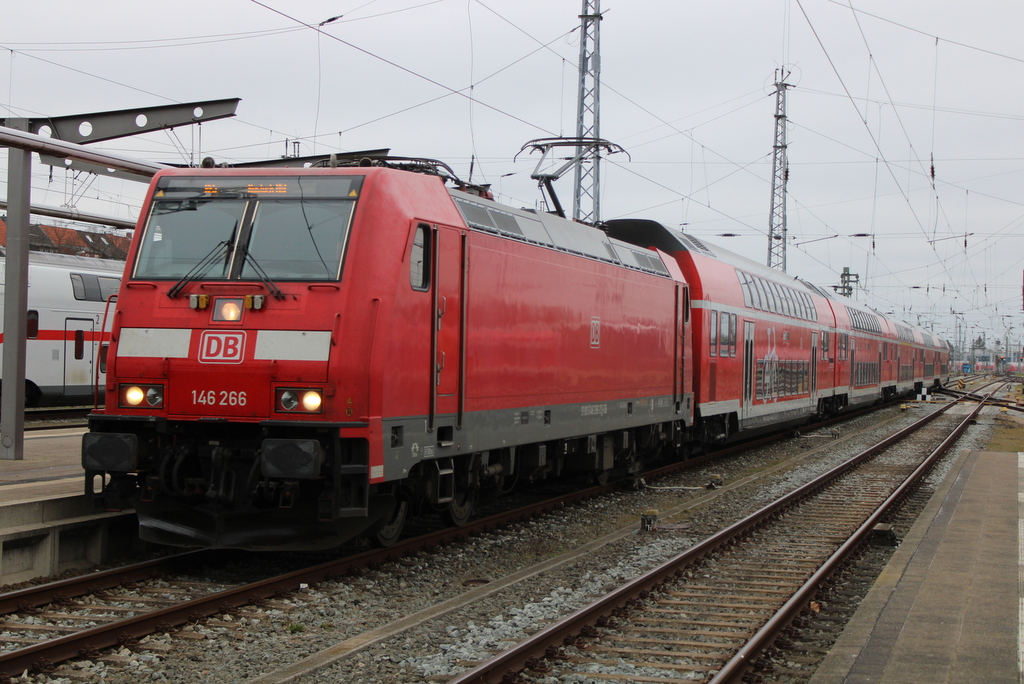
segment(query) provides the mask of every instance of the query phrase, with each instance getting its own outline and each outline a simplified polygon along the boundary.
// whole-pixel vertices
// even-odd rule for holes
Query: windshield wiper
[[[285,299],[285,295],[282,292],[270,278],[264,269],[260,265],[255,258],[247,248],[244,248],[244,254],[243,265],[246,263],[250,264],[263,283],[275,298],[281,300]]]
[[[167,292],[167,296],[171,298],[176,298],[188,283],[204,275],[209,268],[223,256],[231,254],[231,243],[227,241],[223,241],[216,244],[210,252],[205,256],[194,266]]]

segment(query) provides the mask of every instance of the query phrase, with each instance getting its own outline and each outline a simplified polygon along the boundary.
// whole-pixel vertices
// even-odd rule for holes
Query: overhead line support
[[[589,140],[600,141],[600,23],[602,16],[600,10],[600,0],[583,0],[581,15],[581,33],[579,63],[579,80],[576,137],[580,141]],[[592,156],[585,155],[582,143],[577,149],[575,160],[573,210],[572,215],[574,219],[596,225],[600,220],[600,147],[594,147]]]
[[[776,74],[776,84],[775,132],[773,149],[772,198],[770,218],[767,266],[786,272],[787,219],[786,214],[786,207],[788,172],[788,164],[786,130],[787,121],[786,110],[786,89],[791,86],[784,80],[790,75],[779,70]]]

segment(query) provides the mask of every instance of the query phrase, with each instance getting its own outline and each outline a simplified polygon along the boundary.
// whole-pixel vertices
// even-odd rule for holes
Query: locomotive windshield
[[[240,280],[338,280],[342,258],[362,180],[362,176],[200,177],[167,176],[158,181],[134,271],[135,278],[171,279]]]

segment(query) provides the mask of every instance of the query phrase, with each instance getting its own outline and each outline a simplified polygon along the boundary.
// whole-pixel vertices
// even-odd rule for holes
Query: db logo
[[[201,336],[200,342],[199,361],[205,363],[242,363],[245,345],[245,332],[226,332],[204,331]]]

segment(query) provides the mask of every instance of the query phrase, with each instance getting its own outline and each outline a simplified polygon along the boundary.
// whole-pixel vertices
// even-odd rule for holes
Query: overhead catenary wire
[[[859,119],[863,122],[865,130],[890,176],[902,195],[908,210],[927,240],[927,231],[902,184],[894,172],[894,167],[890,164],[875,135],[867,124],[867,120],[846,84],[845,80],[839,70],[800,0],[796,0],[808,26],[837,78],[851,105],[857,113]],[[913,158],[921,165],[921,161],[913,152],[913,143],[902,120],[896,111],[896,117],[902,131],[910,146]],[[880,83],[891,103],[892,98],[885,81],[876,65],[875,72],[879,77]],[[870,55],[870,49],[858,20],[857,25],[862,39]],[[936,255],[938,264],[945,269],[945,263],[939,256],[933,245],[929,245]],[[952,282],[952,273],[946,272]],[[852,9],[852,5],[848,4],[847,7]]]
[[[679,112],[674,112],[670,115],[664,115],[665,105],[651,106],[650,93],[633,87],[633,81],[617,82],[606,79],[606,92],[612,96],[609,100],[619,99],[623,102],[632,105],[634,103],[642,107],[632,110],[638,113],[644,111],[662,114],[661,118],[672,123],[674,127],[682,132],[661,128],[660,122],[652,127],[640,125],[648,122],[647,115],[633,116],[628,125],[622,127],[625,137],[614,135],[616,142],[626,139],[636,145],[631,150],[647,148],[650,153],[646,155],[648,159],[634,155],[634,163],[628,164],[633,176],[639,179],[650,177],[661,182],[660,186],[645,182],[641,184],[626,178],[626,183],[631,183],[635,186],[658,187],[654,197],[646,196],[646,192],[624,193],[625,199],[624,205],[632,205],[646,211],[649,207],[659,207],[673,205],[671,222],[674,223],[679,212],[675,207],[682,207],[681,223],[686,223],[691,220],[695,222],[686,229],[700,232],[703,223],[705,230],[710,230],[715,223],[723,224],[733,222],[733,216],[738,216],[741,225],[745,223],[759,225],[761,220],[750,218],[755,212],[737,208],[741,206],[733,189],[741,184],[764,183],[766,178],[765,167],[757,160],[749,162],[752,155],[731,151],[711,136],[718,135],[718,131],[709,132],[710,128],[702,128],[706,121],[721,121],[724,125],[717,127],[721,130],[729,129],[730,117],[734,116],[738,119],[741,115],[734,114],[734,108],[720,104],[714,109],[705,107],[705,103],[696,104],[697,98],[685,92],[689,79],[677,83],[682,90],[682,98],[676,97],[674,102],[682,102],[681,113],[686,116],[679,116]],[[971,173],[950,176],[942,173],[950,168],[950,158],[958,156],[957,162],[962,161],[966,162],[973,156],[983,163],[987,158],[992,159],[1000,155],[982,152],[975,155],[968,153],[939,154],[953,148],[946,144],[948,129],[943,125],[947,119],[942,114],[947,113],[958,115],[985,117],[985,125],[989,121],[996,122],[1003,120],[1011,121],[1021,118],[1011,113],[1005,113],[998,111],[1003,108],[998,106],[970,105],[957,107],[957,103],[951,98],[944,97],[946,90],[939,91],[943,84],[941,80],[950,69],[950,60],[947,56],[949,47],[956,42],[947,42],[943,39],[935,51],[938,55],[940,69],[922,69],[919,80],[921,85],[927,85],[929,80],[937,82],[938,87],[934,87],[930,97],[919,97],[921,104],[914,102],[904,102],[915,98],[909,96],[909,91],[903,90],[897,82],[891,81],[889,85],[897,87],[891,94],[898,97],[899,101],[887,102],[873,73],[872,74],[868,98],[872,101],[884,101],[886,105],[899,108],[910,131],[915,137],[914,150],[923,152],[916,156],[921,159],[914,161],[914,155],[906,155],[909,145],[904,146],[897,152],[893,143],[895,127],[891,127],[886,119],[886,140],[880,142],[900,181],[899,187],[908,191],[917,208],[924,207],[919,201],[922,170],[919,161],[923,160],[928,165],[928,155],[923,153],[924,146],[920,144],[924,139],[922,134],[928,131],[928,127],[912,122],[908,115],[908,108],[930,110],[933,119],[939,119],[939,125],[932,128],[932,137],[935,142],[932,147],[939,146],[935,153],[935,161],[938,171],[933,192],[942,193],[942,202],[936,207],[935,222],[930,216],[925,218],[923,211],[918,211],[922,219],[921,223],[927,227],[927,237],[941,237],[962,232],[955,228],[960,222],[953,217],[959,219],[959,199],[961,195],[957,195],[957,211],[951,212],[948,195],[952,191],[967,193],[969,187],[971,214],[975,221],[984,220],[986,208],[992,204],[988,200],[994,198],[1000,201],[1008,201],[1011,205],[1016,203],[1009,192],[1000,192],[996,183],[975,182],[971,179],[981,178],[989,174]],[[881,164],[879,155],[873,150],[868,149],[862,159],[843,159],[841,154],[839,158],[823,159],[811,162],[823,165],[817,168],[803,164],[807,157],[801,156],[793,165],[800,179],[807,178],[805,174],[832,175],[831,169],[824,164],[832,164],[838,176],[840,165],[847,164],[853,165],[862,164],[860,167],[850,167],[854,173],[860,173],[865,182],[859,186],[852,184],[847,188],[868,188],[866,193],[850,192],[846,189],[836,194],[849,197],[860,195],[870,198],[857,208],[853,203],[857,199],[850,199],[850,217],[856,216],[853,212],[872,205],[871,233],[879,232],[879,254],[875,257],[873,272],[887,280],[887,271],[899,273],[898,262],[891,261],[886,266],[886,250],[881,248],[883,240],[889,240],[890,231],[901,229],[898,224],[900,217],[897,212],[896,220],[892,220],[893,214],[880,199],[889,195],[888,183],[884,181],[878,183],[877,187],[882,192],[870,193],[870,174],[876,174],[885,178],[880,167],[870,172],[864,164],[870,163],[875,168]],[[322,111],[318,121],[314,124],[312,134],[301,129],[293,129],[288,122],[276,121],[273,127],[258,125],[264,121],[236,119],[239,123],[246,125],[255,125],[268,134],[259,136],[260,142],[251,145],[239,144],[221,145],[216,148],[215,156],[230,162],[234,158],[264,158],[259,152],[268,145],[272,145],[275,155],[280,145],[280,141],[275,139],[284,137],[275,131],[288,130],[288,138],[302,140],[304,147],[308,145],[323,145],[336,146],[340,149],[342,145],[342,138],[337,130],[326,132],[319,130],[325,120]],[[932,260],[933,269],[929,274],[933,281],[949,277],[936,273],[942,260],[947,261],[952,277],[950,281],[952,287],[962,287],[965,283],[970,283],[972,277],[970,270],[977,258],[986,249],[992,249],[1009,243],[1012,231],[1008,232],[1005,237],[991,236],[993,230],[987,230],[970,239],[970,259],[965,255],[952,254],[963,243],[954,240],[936,243],[938,251],[932,250],[927,258]],[[363,115],[370,121],[380,121],[394,116],[404,120],[418,119],[419,115],[408,116],[407,112],[414,111],[416,107],[405,107],[400,105],[411,104],[410,100],[425,101],[429,98],[422,97],[423,91],[421,88],[418,96],[397,98],[389,97],[376,99],[373,104],[381,105],[373,110],[369,107],[346,107],[343,113],[345,117],[342,128],[345,133],[344,141],[350,146],[358,144],[357,139],[366,139],[377,133],[386,133],[387,126],[378,126],[377,130],[365,129],[364,122],[354,118]],[[476,58],[474,69],[474,76],[469,79],[470,84],[483,80],[476,76],[484,62],[482,58],[484,54],[480,47],[480,38],[483,25],[480,21],[481,17],[498,16],[489,5],[496,5],[501,12],[501,20],[505,23],[491,22],[488,27],[488,40],[496,40],[500,37],[494,32],[497,30],[506,35],[514,32],[504,30],[504,25],[516,26],[515,32],[525,35],[531,33],[532,25],[520,20],[517,14],[496,3],[482,2],[474,2],[468,0],[466,5],[456,8],[461,9],[472,6],[473,29],[476,33],[474,41],[477,47],[474,51]],[[799,182],[793,189],[797,193],[794,197],[797,201],[806,229],[813,230],[820,230],[817,226],[819,218],[827,222],[822,225],[841,226],[842,222],[830,211],[816,208],[832,204],[813,195]],[[275,31],[282,31],[283,38],[267,37],[268,43],[283,44],[286,40],[307,50],[309,58],[306,63],[308,73],[312,72],[314,64],[312,57],[312,42],[307,40],[303,46],[296,39],[287,37],[290,34],[309,30],[300,25],[289,26],[280,20],[269,17],[260,17],[264,24],[272,24],[271,29]],[[468,164],[470,159],[474,159],[477,167],[494,172],[497,165],[504,165],[509,161],[501,155],[474,146],[471,153],[460,151],[454,155],[445,155],[445,159],[455,159],[464,164]],[[466,67],[464,53],[466,42],[457,43],[451,42],[445,43],[449,46],[442,59],[450,67],[443,71],[428,71],[427,74],[447,74],[439,79],[446,83],[448,74],[462,75],[457,69]],[[545,127],[558,129],[562,118],[558,117],[559,125],[540,116],[530,113],[523,114],[531,110],[517,108],[518,104],[514,105],[508,104],[509,100],[491,97],[490,103],[520,116],[525,119],[547,124]],[[867,242],[855,241],[852,244],[848,241],[840,247],[840,241],[836,241],[828,248],[833,251],[824,260],[833,265],[832,272],[841,262],[836,259],[846,249],[858,253],[856,258],[860,258],[860,250],[869,248]],[[660,153],[659,149],[666,149],[673,145],[673,136],[678,136],[678,142],[688,141],[688,145],[679,145],[683,153],[678,155],[678,161],[662,161],[656,159]],[[145,145],[158,145],[166,149],[168,154],[179,155],[169,140],[140,140],[138,145],[127,142],[117,144],[120,146],[141,148]],[[346,7],[338,7],[346,11],[345,21],[341,24],[364,19],[363,14],[370,14],[374,8],[380,8],[385,3],[375,3],[355,2],[363,7],[370,6],[370,12],[363,10],[358,18]],[[490,114],[485,115],[482,108],[476,108],[474,131],[476,144],[484,144],[479,126]],[[823,97],[848,97],[838,93],[824,93],[824,89],[814,89],[812,84],[801,84],[801,93],[810,94],[819,94]],[[664,191],[664,187],[677,187],[684,191],[680,194],[675,194],[666,202],[659,202],[656,195]],[[139,82],[126,77],[121,77],[122,72],[112,73],[113,79],[130,84],[137,84],[153,89],[152,81]],[[792,17],[783,17],[784,26],[791,36],[798,36],[807,31],[800,31],[800,22],[795,24],[796,32],[791,27]],[[875,26],[866,14],[854,8],[861,16],[867,36],[871,39]],[[212,35],[214,41],[219,32],[215,30],[208,31],[209,36],[197,35],[205,32],[199,31],[190,32],[186,30],[178,32],[188,38],[208,38]],[[476,87],[474,91],[464,90],[466,102],[470,102],[478,96],[486,97],[484,88]],[[336,50],[332,53],[324,51],[323,73],[328,74],[328,65],[340,51]],[[886,73],[886,61],[884,52],[873,54],[881,72]],[[809,119],[805,121],[791,121],[791,125],[802,125],[809,128],[824,128],[815,121]],[[511,194],[523,194],[517,184],[521,182],[517,181],[505,184]],[[1005,259],[992,259],[992,267],[1001,271],[1006,269]],[[847,14],[851,8],[850,2],[845,0],[833,3]],[[376,41],[363,40],[364,47],[382,53]],[[614,193],[615,189],[611,181],[622,172],[620,167],[615,167],[614,174],[605,178]],[[851,91],[857,92],[858,102],[862,102],[864,93],[860,83],[851,87]],[[432,107],[428,104],[423,117],[432,116],[434,111],[441,111],[444,106]],[[420,71],[417,61],[399,59],[394,60],[407,65]],[[363,127],[364,131],[358,136],[349,134],[353,125]],[[25,48],[31,50],[34,44],[24,43],[10,44],[15,49]],[[250,11],[251,15],[262,15],[266,11],[253,5]],[[317,41],[322,41],[326,51],[333,42],[320,35]],[[738,102],[740,106],[758,106],[760,96],[751,103],[744,101]],[[660,208],[655,208],[653,213],[664,221],[665,211]],[[464,109],[460,104],[453,109],[449,104],[443,111],[447,113]],[[687,111],[691,105],[693,110],[712,111],[710,116]],[[456,90],[468,85],[464,82],[452,81],[451,84]],[[556,57],[564,72],[567,61],[560,55]],[[688,164],[685,147],[689,147],[692,154],[692,164]],[[733,92],[726,92],[724,96],[713,98],[724,101],[729,100]],[[442,3],[418,3],[417,7],[435,5],[440,9]],[[832,135],[833,140],[843,138],[847,143],[856,138]],[[556,45],[552,45],[551,54],[558,55],[562,50]],[[328,92],[325,88],[322,101],[326,105],[329,101]],[[500,177],[511,177],[507,172],[507,166],[503,166]],[[444,97],[453,98],[453,92],[440,93],[439,99]],[[784,49],[788,49],[790,44],[788,38],[783,38]],[[84,62],[70,62],[73,66],[83,68],[81,64],[89,64]],[[656,169],[652,167],[644,168],[644,164],[662,164]],[[809,213],[805,213],[809,207],[814,207],[813,212],[818,216],[814,217]],[[695,195],[700,201],[692,203],[687,199]],[[844,71],[844,76],[849,76],[848,71],[840,60],[840,65]],[[1004,157],[1009,157],[1007,167],[1014,163],[1011,154]],[[252,40],[233,43],[240,46],[252,42]],[[664,165],[677,163],[679,168],[673,169]],[[818,271],[818,265],[809,263],[812,271]],[[1007,220],[997,220],[994,225],[1004,225]],[[330,114],[332,119],[337,118],[338,109]],[[787,0],[786,9],[791,9],[792,0]],[[330,32],[340,33],[343,29],[338,27]],[[157,45],[157,43],[147,43],[143,41],[138,45]],[[847,21],[847,28],[852,29],[854,23]],[[514,171],[513,174],[524,176],[523,171]],[[813,253],[822,254],[817,248],[811,248]],[[127,50],[132,48],[127,44],[119,46]],[[390,57],[393,53],[389,50],[382,54]],[[844,232],[854,232],[862,229],[858,227]],[[806,66],[806,57],[796,56],[797,60],[803,59]],[[822,98],[821,103],[825,106],[829,106],[828,102]],[[929,49],[936,42],[933,38],[929,43]],[[931,108],[923,103],[931,99]],[[912,187],[907,184],[908,178],[913,180]],[[189,50],[188,46],[181,46],[182,51]],[[714,209],[702,209],[706,205],[714,207]],[[691,29],[699,31],[699,26],[694,25]],[[85,47],[71,44],[69,48]],[[22,61],[22,54],[17,54],[18,60]],[[549,118],[554,120],[557,110]],[[874,111],[869,111],[868,116],[873,117]],[[814,8],[804,3],[809,11]],[[772,38],[773,46],[777,44],[773,35]],[[44,57],[49,56],[44,52],[38,52]],[[172,39],[163,39],[166,45]],[[862,225],[867,226],[869,221],[864,220]],[[881,43],[874,46],[882,50]],[[737,172],[736,168],[743,168],[743,172]],[[399,110],[400,113],[393,113],[389,110]],[[797,115],[801,112],[802,107],[796,110]],[[729,159],[739,159],[737,164]],[[445,10],[450,16],[454,16],[449,10]],[[440,56],[438,52],[433,51],[434,56]],[[80,80],[76,78],[68,77],[68,80]],[[794,219],[798,220],[802,217],[798,214]],[[633,209],[624,210],[634,214]],[[848,36],[855,36],[855,33],[847,33]],[[484,166],[479,166],[483,161],[487,161]],[[414,88],[403,92],[414,92]],[[457,29],[465,30],[460,24]],[[265,142],[268,137],[273,143]],[[617,90],[619,94],[613,93],[612,89]],[[943,33],[940,31],[933,31],[930,33]],[[925,75],[923,71],[933,71]],[[239,17],[244,20],[252,17]],[[102,69],[98,72],[107,75]],[[1015,172],[1009,169],[1006,174]],[[865,211],[864,219],[869,218]],[[478,12],[482,8],[486,13]],[[58,55],[56,61],[62,61]],[[860,68],[856,74],[860,77]],[[497,88],[492,88],[488,90],[492,92]],[[32,102],[23,102],[31,106]],[[863,150],[866,145],[859,145]],[[924,36],[926,32],[918,32]],[[343,55],[342,59],[350,59]],[[158,88],[163,92],[166,88]],[[641,92],[640,98],[635,96]],[[798,202],[801,198],[806,202]],[[692,209],[687,213],[688,206]],[[407,10],[407,5],[401,10]],[[431,64],[437,64],[436,59]],[[38,69],[33,64],[32,69]],[[207,135],[207,140],[213,140]],[[932,63],[927,67],[934,67]],[[613,127],[608,131],[615,131]],[[306,110],[311,112],[312,107]],[[630,187],[628,184],[621,187]],[[905,223],[912,224],[911,220]],[[630,198],[637,197],[635,201]],[[743,231],[748,231],[744,226]],[[780,16],[776,12],[774,16]],[[721,95],[720,91],[715,95]],[[878,204],[874,204],[877,198]],[[1004,254],[1009,250],[1003,250]],[[243,25],[240,21],[239,26]]]

